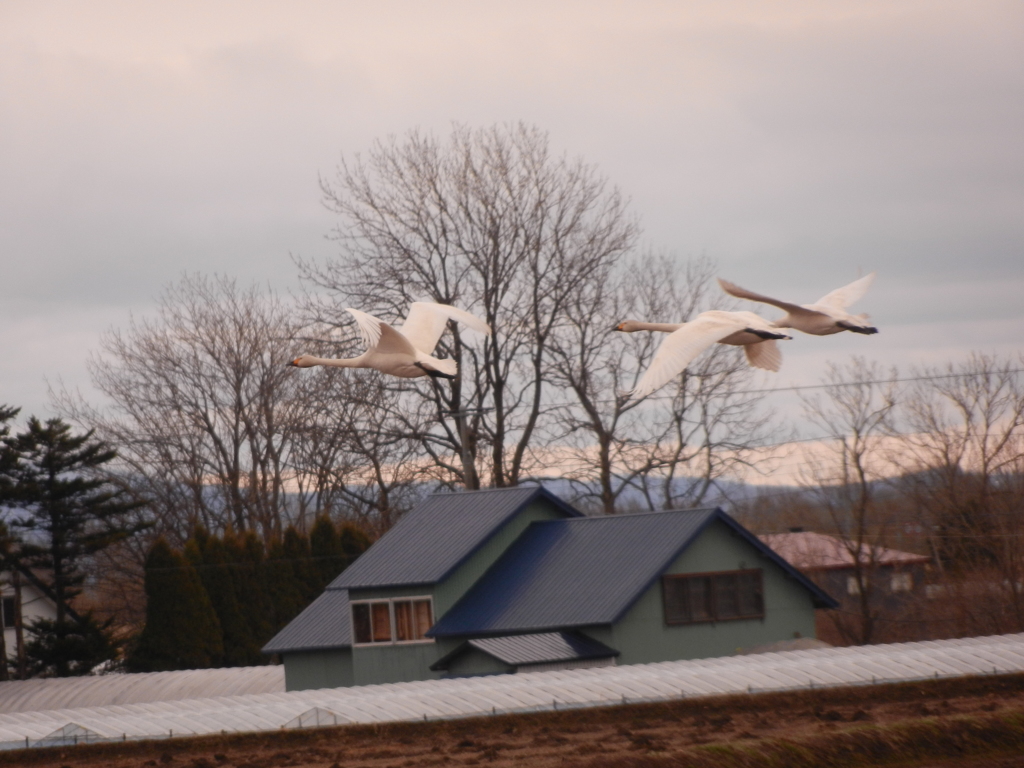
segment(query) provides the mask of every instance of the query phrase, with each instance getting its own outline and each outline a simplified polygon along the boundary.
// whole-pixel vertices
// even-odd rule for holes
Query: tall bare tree
[[[477,130],[456,126],[446,141],[416,132],[376,144],[366,157],[342,162],[334,179],[322,182],[325,204],[340,217],[336,234],[342,253],[328,264],[299,263],[301,275],[318,294],[308,305],[316,320],[345,326],[338,307],[351,304],[393,321],[402,316],[411,301],[424,298],[472,310],[491,324],[493,335],[480,346],[465,344],[457,328],[440,351],[458,361],[462,375],[449,385],[428,381],[401,382],[393,386],[405,395],[402,413],[414,414],[402,427],[414,433],[444,479],[468,487],[513,485],[529,473],[529,448],[542,430],[550,345],[569,303],[589,284],[605,279],[611,266],[634,246],[638,230],[620,193],[583,161],[551,156],[546,134],[523,124]]]
[[[853,564],[852,577],[857,606],[856,613],[831,612],[830,616],[840,635],[850,642],[864,645],[873,641],[881,610],[874,594],[878,588],[876,574],[888,524],[882,517],[882,509],[876,502],[876,484],[884,480],[892,467],[886,463],[884,439],[893,431],[894,410],[897,405],[896,371],[885,372],[877,363],[856,357],[845,365],[830,364],[822,381],[826,386],[821,394],[801,397],[806,418],[829,436],[827,455],[816,465],[808,465],[803,482],[812,489],[832,529],[836,531]]]
[[[628,395],[665,336],[651,333],[626,334],[615,331],[616,322],[629,318],[684,322],[697,312],[728,301],[711,287],[715,264],[706,258],[686,262],[651,255],[623,260],[604,280],[589,283],[569,303],[552,345],[550,380],[562,389],[562,401],[554,412],[564,432],[559,441],[564,465],[581,501],[593,503],[607,515],[635,505],[650,509],[669,508],[700,504],[716,479],[728,472],[737,448],[747,447],[763,438],[767,420],[754,409],[761,396],[745,391],[754,375],[737,352],[718,345],[689,368],[677,382],[643,401],[631,400]]]
[[[1024,375],[1020,373],[1024,358],[1000,359],[992,355],[974,354],[966,362],[914,372],[918,381],[907,396],[903,411],[907,428],[898,457],[903,474],[901,486],[920,519],[930,524],[932,549],[945,573],[944,583],[950,607],[956,602],[962,615],[950,618],[961,633],[1012,632],[1024,630],[1024,555],[1019,544],[1024,538]]]

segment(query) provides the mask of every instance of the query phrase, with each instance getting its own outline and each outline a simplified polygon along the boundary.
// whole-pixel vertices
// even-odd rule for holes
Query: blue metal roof
[[[461,644],[451,652],[433,664],[430,669],[435,671],[448,669],[452,660],[471,648],[475,648],[510,666],[603,658],[617,656],[621,653],[596,640],[576,631],[560,632],[471,639]]]
[[[347,647],[351,645],[351,625],[349,613],[349,599],[347,590],[328,589],[308,606],[264,646],[261,651],[266,654]]]
[[[535,632],[615,623],[712,520],[722,520],[811,591],[816,603],[834,606],[833,600],[718,508],[534,522],[471,589],[427,633],[437,637]]]
[[[432,584],[441,581],[459,566],[527,504],[542,500],[561,510],[567,516],[580,516],[579,512],[541,487],[521,486],[515,488],[433,494],[399,520],[397,524],[376,542],[329,585],[329,589],[383,587]]]

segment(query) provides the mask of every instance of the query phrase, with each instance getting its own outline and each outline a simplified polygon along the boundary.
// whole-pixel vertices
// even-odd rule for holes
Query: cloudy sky
[[[850,0],[467,2],[136,2],[0,1],[0,400],[46,415],[48,380],[89,391],[85,362],[105,330],[150,312],[163,287],[186,271],[219,272],[289,290],[297,285],[290,254],[326,259],[335,247],[325,239],[333,219],[320,205],[317,177],[379,138],[417,128],[444,134],[455,120],[475,126],[522,120],[547,129],[554,147],[593,162],[631,198],[648,244],[683,257],[706,254],[718,260],[722,275],[749,288],[806,303],[872,269],[880,275],[858,311],[868,311],[882,331],[878,336],[801,337],[787,345],[785,369],[771,381],[783,386],[817,381],[823,363],[859,353],[903,369],[961,359],[973,349],[1015,354],[1024,334],[1024,5],[1018,1]]]

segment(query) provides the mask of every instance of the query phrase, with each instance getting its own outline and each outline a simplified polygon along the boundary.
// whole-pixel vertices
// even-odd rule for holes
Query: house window
[[[16,625],[16,605],[14,597],[4,597],[2,600],[2,627],[11,628]]]
[[[665,621],[670,625],[764,617],[762,578],[762,571],[758,569],[727,572],[689,575],[666,575],[662,579]]]
[[[847,579],[847,591],[850,596],[857,596],[861,594],[860,583],[855,576],[849,576]]]
[[[913,581],[911,572],[905,572],[901,573],[896,573],[892,574],[890,582],[890,589],[892,593],[901,592],[905,592],[912,591],[913,587]]]
[[[352,602],[352,619],[354,644],[386,644],[431,641],[425,635],[432,625],[432,606],[430,597],[417,598]]]

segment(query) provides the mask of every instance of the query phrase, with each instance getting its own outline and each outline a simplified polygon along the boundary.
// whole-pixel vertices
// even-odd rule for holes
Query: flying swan
[[[730,282],[718,279],[722,289],[732,296],[772,305],[786,311],[787,315],[772,324],[779,328],[792,328],[811,335],[830,335],[846,330],[862,334],[875,334],[879,330],[869,324],[867,314],[851,315],[845,309],[862,298],[877,274],[873,272],[843,287],[830,292],[813,304],[798,305],[767,297],[744,289]]]
[[[643,330],[668,332],[669,334],[660,345],[650,365],[630,394],[635,398],[642,398],[656,391],[681,373],[694,358],[714,343],[743,346],[749,364],[754,367],[777,372],[783,359],[774,340],[792,338],[778,332],[777,328],[754,313],[711,310],[699,314],[690,322],[679,324],[646,322],[627,320],[617,325],[616,330],[630,333]]]
[[[471,329],[490,336],[491,328],[480,319],[468,312],[449,305],[429,302],[415,302],[410,305],[408,315],[400,328],[396,329],[374,316],[352,308],[345,308],[355,319],[360,333],[367,347],[364,353],[354,358],[326,359],[304,354],[291,361],[289,365],[304,368],[318,366],[353,368],[371,368],[386,374],[403,378],[414,378],[424,376],[454,378],[458,372],[455,360],[435,358],[431,356],[450,319],[459,322]]]

